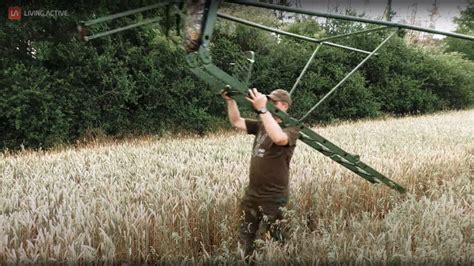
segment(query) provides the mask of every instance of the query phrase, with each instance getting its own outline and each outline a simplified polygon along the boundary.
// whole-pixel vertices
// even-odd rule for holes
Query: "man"
[[[246,99],[251,102],[259,117],[259,121],[241,118],[236,102],[223,91],[222,96],[226,101],[229,119],[233,127],[247,132],[256,136],[253,145],[250,167],[249,182],[245,195],[241,202],[241,210],[243,214],[243,220],[240,230],[240,242],[244,249],[247,258],[252,255],[255,248],[254,243],[260,225],[276,241],[283,242],[282,213],[281,208],[287,205],[289,193],[288,187],[289,179],[289,165],[298,137],[299,132],[297,128],[291,127],[283,128],[278,124],[282,122],[278,117],[274,117],[266,108],[267,98],[273,102],[274,106],[282,111],[286,112],[291,105],[292,101],[287,91],[280,89],[274,90],[268,97],[255,89],[250,90]]]

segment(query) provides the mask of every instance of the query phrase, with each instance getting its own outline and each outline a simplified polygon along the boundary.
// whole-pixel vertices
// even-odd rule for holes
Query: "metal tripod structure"
[[[443,35],[473,41],[473,36],[441,31],[387,21],[380,21],[350,16],[324,13],[295,8],[252,1],[225,1],[230,3],[304,14],[308,15],[382,25],[383,26],[321,39],[316,39],[276,29],[217,12],[222,1],[216,0],[198,0],[196,1],[187,1],[187,11],[182,10],[178,7],[183,1],[163,1],[157,4],[112,15],[80,23],[79,30],[82,38],[86,41],[143,25],[157,22],[159,18],[147,19],[128,26],[92,35],[87,35],[86,28],[91,25],[103,22],[156,8],[167,6],[168,16],[177,15],[187,19],[188,23],[185,27],[185,49],[187,53],[186,58],[190,71],[210,85],[216,93],[225,88],[232,97],[240,104],[249,104],[245,99],[249,88],[249,80],[254,60],[253,53],[247,59],[249,63],[237,65],[238,71],[248,73],[244,75],[232,75],[227,73],[213,64],[209,49],[215,23],[218,17],[238,23],[279,34],[318,44],[289,93],[292,94],[321,47],[325,45],[365,54],[365,58],[308,111],[304,116],[299,119],[293,118],[276,108],[270,101],[267,105],[267,109],[274,115],[282,119],[282,127],[296,127],[300,129],[299,139],[303,142],[365,179],[372,183],[382,183],[402,193],[407,190],[403,187],[361,161],[358,155],[350,154],[317,133],[308,127],[304,125],[304,121],[309,115],[338,89],[361,67],[373,56],[401,29],[408,29]],[[372,51],[367,51],[330,42],[332,40],[383,30],[390,31],[385,39]],[[246,80],[242,81],[242,76],[246,76]]]

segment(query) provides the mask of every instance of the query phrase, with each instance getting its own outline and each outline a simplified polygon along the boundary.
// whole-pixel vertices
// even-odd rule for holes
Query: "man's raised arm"
[[[259,113],[261,120],[266,131],[271,139],[275,144],[284,146],[288,144],[288,136],[282,129],[278,123],[273,117],[270,112],[266,111],[264,113],[260,112]],[[259,92],[255,88],[250,90],[249,91],[249,96],[245,98],[250,101],[255,109],[258,111],[262,109],[266,109],[267,97]]]
[[[245,121],[240,115],[236,101],[230,97],[225,94],[227,94],[224,90],[221,94],[225,101],[226,101],[228,113],[229,120],[232,126],[238,129],[246,131],[247,130],[246,126]]]

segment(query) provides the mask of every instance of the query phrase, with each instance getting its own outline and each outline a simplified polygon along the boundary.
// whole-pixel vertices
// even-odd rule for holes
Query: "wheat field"
[[[81,263],[99,262],[116,263],[243,264],[242,256],[237,246],[239,221],[238,204],[247,183],[252,137],[239,132],[226,132],[203,137],[165,137],[116,143],[90,145],[82,148],[68,148],[57,151],[26,151],[16,154],[0,154],[0,263]],[[302,143],[298,143],[291,165],[290,202],[286,211],[286,218],[290,228],[288,241],[282,246],[270,241],[258,241],[257,264],[315,264],[338,263],[367,264],[404,264],[413,263],[434,264],[469,264],[474,263],[473,210],[474,144],[474,110],[441,113],[422,117],[390,118],[373,121],[362,121],[314,128],[319,133],[348,151],[361,155],[360,159],[408,189],[407,194],[401,194],[383,185],[373,185]]]

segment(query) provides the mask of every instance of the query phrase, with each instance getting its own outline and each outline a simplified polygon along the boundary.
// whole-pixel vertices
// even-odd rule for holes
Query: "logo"
[[[15,7],[9,7],[8,12],[8,18],[11,20],[21,20],[21,7],[17,6],[13,6]]]
[[[25,9],[27,10],[22,10],[22,8],[18,6],[8,7],[8,18],[11,20],[18,20],[18,21],[22,19],[22,15],[25,17],[60,17],[69,16],[69,14],[68,10],[42,10],[44,9],[33,10]]]

